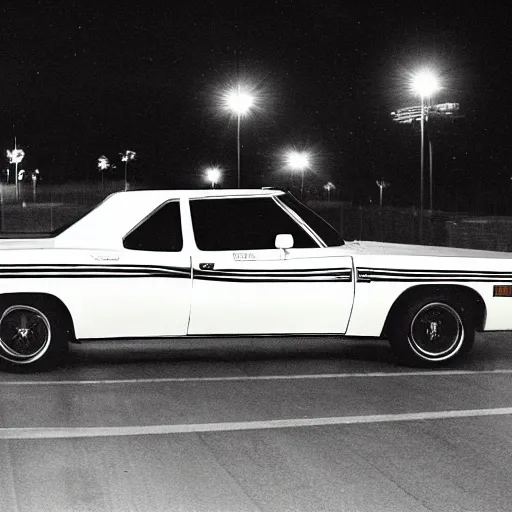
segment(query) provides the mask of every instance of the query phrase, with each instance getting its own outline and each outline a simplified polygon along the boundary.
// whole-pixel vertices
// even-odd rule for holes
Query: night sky
[[[397,206],[419,205],[420,135],[417,127],[393,123],[390,111],[420,103],[407,86],[410,73],[426,64],[438,70],[444,88],[435,96],[435,103],[458,102],[465,117],[429,123],[434,147],[435,206],[447,210],[463,210],[482,213],[512,214],[511,128],[512,40],[510,8],[493,2],[379,2],[219,1],[187,2],[126,1],[0,1],[1,24],[0,141],[2,152],[13,147],[14,134],[27,155],[24,165],[27,169],[39,168],[46,182],[100,180],[96,161],[102,153],[119,166],[109,177],[123,178],[118,153],[129,148],[138,154],[131,171],[141,185],[178,188],[204,187],[204,168],[215,163],[224,170],[222,187],[236,187],[236,121],[218,107],[219,93],[239,80],[252,84],[259,97],[253,116],[242,120],[242,186],[290,186],[290,173],[285,170],[279,156],[286,147],[307,148],[315,153],[314,167],[307,176],[306,186],[321,193],[326,182],[333,181],[341,198],[362,205],[379,199],[375,180],[383,178],[392,184],[385,192],[386,201]]]

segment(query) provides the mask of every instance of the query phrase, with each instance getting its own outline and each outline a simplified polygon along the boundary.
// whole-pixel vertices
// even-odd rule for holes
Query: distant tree
[[[107,157],[103,155],[98,158],[98,168],[101,174],[102,184],[102,191],[104,191],[104,173],[107,169],[111,167],[110,163]]]
[[[128,164],[131,161],[135,160],[136,154],[135,152],[130,150],[126,150],[124,153],[120,153],[121,158],[122,162],[125,162],[125,191],[128,190],[128,176],[127,172]]]

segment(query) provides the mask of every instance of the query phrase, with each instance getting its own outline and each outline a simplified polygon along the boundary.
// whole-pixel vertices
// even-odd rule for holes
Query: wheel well
[[[479,293],[469,287],[460,285],[418,285],[410,288],[405,291],[396,299],[387,315],[382,334],[385,338],[389,331],[389,325],[391,320],[397,311],[401,309],[404,304],[419,297],[427,295],[435,295],[450,294],[455,296],[464,302],[472,308],[474,312],[475,328],[478,331],[483,329],[485,323],[486,311],[485,303]]]
[[[0,302],[6,301],[11,302],[15,300],[38,300],[54,306],[62,316],[67,325],[67,329],[69,333],[69,342],[75,342],[76,340],[74,326],[71,314],[66,306],[60,299],[53,295],[42,293],[7,293],[5,294],[0,294]]]

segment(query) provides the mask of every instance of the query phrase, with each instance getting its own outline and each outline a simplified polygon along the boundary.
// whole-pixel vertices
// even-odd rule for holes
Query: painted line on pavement
[[[0,440],[17,439],[59,439],[146,435],[155,435],[189,433],[202,433],[228,431],[237,431],[324,426],[380,423],[391,422],[416,421],[493,416],[512,415],[512,407],[502,408],[442,411],[412,413],[314,418],[304,418],[273,420],[188,424],[108,427],[57,427],[35,428],[0,428]]]
[[[318,379],[373,378],[398,377],[425,376],[454,376],[477,375],[505,375],[512,374],[512,369],[499,369],[495,370],[447,370],[388,372],[350,373],[312,374],[278,375],[268,375],[252,376],[248,375],[213,377],[174,377],[152,378],[117,379],[65,380],[40,380],[0,381],[0,386],[17,386],[70,385],[90,385],[133,384],[172,383],[190,382],[259,381],[297,380]]]

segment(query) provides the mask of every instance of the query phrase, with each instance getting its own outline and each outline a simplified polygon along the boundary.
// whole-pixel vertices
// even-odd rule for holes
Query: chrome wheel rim
[[[23,305],[13,305],[5,310],[0,318],[0,348],[3,353],[1,356],[13,362],[22,363],[27,363],[32,362],[40,358],[47,350],[50,345],[51,339],[51,329],[50,324],[46,316],[40,311],[34,307]]]
[[[453,308],[446,304],[437,302],[425,305],[418,311],[411,322],[409,336],[409,342],[412,349],[417,355],[426,360],[433,360],[438,361],[450,358],[458,352],[464,340],[464,328],[462,320],[458,312]]]

